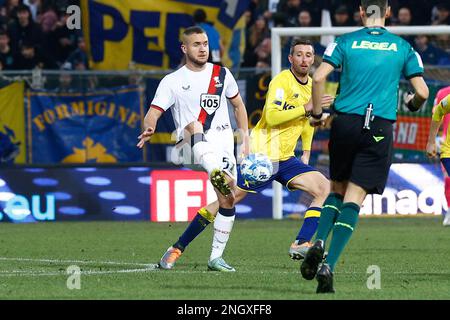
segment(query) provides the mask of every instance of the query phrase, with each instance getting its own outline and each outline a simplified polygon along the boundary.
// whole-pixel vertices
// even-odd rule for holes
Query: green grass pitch
[[[224,258],[238,270],[234,273],[208,272],[206,266],[210,251],[212,232],[211,226],[190,245],[173,270],[169,271],[147,268],[148,264],[156,264],[163,253],[177,238],[186,227],[186,223],[114,222],[0,224],[0,299],[142,299],[163,300],[220,299],[224,300],[257,299],[292,300],[315,299],[450,299],[450,228],[443,228],[440,217],[417,217],[413,218],[361,218],[354,234],[339,262],[335,275],[336,295],[319,295],[315,294],[316,280],[308,281],[301,278],[298,261],[292,261],[287,254],[288,247],[296,236],[301,220],[274,221],[270,220],[236,220]],[[80,289],[68,290],[66,269],[73,264],[81,268]],[[368,289],[367,282],[372,273],[366,273],[370,265],[377,265],[381,271],[381,289]]]

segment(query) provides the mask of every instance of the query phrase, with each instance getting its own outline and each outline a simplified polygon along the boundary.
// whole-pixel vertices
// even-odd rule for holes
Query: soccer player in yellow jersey
[[[238,169],[238,187],[235,194],[235,203],[239,202],[249,193],[255,193],[262,190],[274,180],[280,182],[290,190],[302,190],[312,195],[314,199],[305,214],[305,219],[301,229],[295,241],[288,250],[292,259],[302,259],[310,245],[310,240],[316,231],[322,205],[329,192],[329,181],[319,172],[308,165],[314,130],[309,123],[308,115],[312,108],[312,79],[308,76],[314,60],[314,48],[309,41],[295,39],[292,43],[289,58],[291,68],[282,72],[271,80],[262,116],[250,134],[250,147],[252,153],[263,153],[268,155],[274,165],[274,173],[268,181],[261,184],[254,185],[244,181]],[[180,257],[186,246],[212,222],[219,208],[217,201],[199,210],[197,215],[175,244],[166,251],[159,263],[160,267],[164,269],[172,269],[176,261]],[[236,271],[222,259],[222,264],[208,265],[209,270],[229,272]],[[296,158],[294,152],[298,141],[301,136],[303,153],[300,160]],[[322,106],[327,107],[334,101],[333,97],[325,95],[322,100]]]
[[[444,116],[450,113],[450,94],[448,94],[433,108],[434,112],[432,117],[428,140],[426,150],[427,155],[431,158],[435,158],[437,154],[437,149],[435,140],[442,122]],[[449,176],[450,174],[450,136],[448,131],[446,135],[445,142],[441,146],[440,160],[446,171]],[[450,209],[446,214],[443,223],[444,226],[450,226]]]

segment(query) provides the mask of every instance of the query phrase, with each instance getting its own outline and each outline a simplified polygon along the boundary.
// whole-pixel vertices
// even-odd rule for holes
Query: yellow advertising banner
[[[250,0],[141,0],[137,1],[125,0],[82,0],[83,25],[84,35],[89,49],[90,65],[92,69],[105,70],[124,70],[130,68],[132,63],[136,68],[160,70],[174,69],[179,65],[182,55],[180,37],[184,29],[194,25],[193,14],[197,9],[202,8],[206,13],[208,22],[212,22],[219,33],[224,45],[223,65],[232,68],[240,65],[240,58],[245,46],[245,22],[243,14],[248,7]]]
[[[24,109],[24,82],[17,82],[0,89],[0,163],[26,163],[26,158],[25,124]]]

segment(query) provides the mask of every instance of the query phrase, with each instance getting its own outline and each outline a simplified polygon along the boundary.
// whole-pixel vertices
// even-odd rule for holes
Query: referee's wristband
[[[320,112],[322,113],[315,115],[317,114],[311,113],[311,117],[317,120],[320,120],[322,118],[323,114],[323,112]]]
[[[422,106],[423,105],[415,106],[415,105],[413,101],[415,97],[414,95],[413,99],[412,99],[408,102],[407,107],[411,112],[415,112],[419,110]]]

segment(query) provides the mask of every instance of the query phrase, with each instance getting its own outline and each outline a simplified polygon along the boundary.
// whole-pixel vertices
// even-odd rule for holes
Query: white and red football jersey
[[[231,99],[237,96],[239,92],[236,81],[231,73],[227,68],[209,63],[207,63],[205,69],[199,72],[191,71],[185,66],[165,76],[161,81],[158,87],[154,98],[150,106],[165,111],[170,108],[171,109],[177,132],[178,139],[182,139],[183,129],[190,123],[194,121],[200,121],[203,125],[205,132],[211,128],[220,130],[231,129],[231,126],[227,104],[227,98]]]

